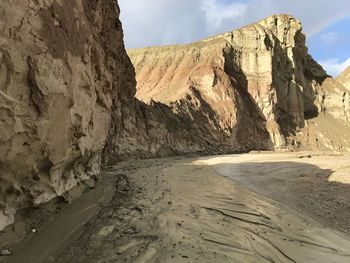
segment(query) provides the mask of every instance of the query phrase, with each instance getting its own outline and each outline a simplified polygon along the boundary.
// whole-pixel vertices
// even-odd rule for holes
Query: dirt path
[[[338,231],[327,228],[309,217],[291,208],[289,202],[277,202],[278,192],[283,195],[287,188],[281,188],[268,198],[262,195],[261,187],[265,187],[263,177],[254,191],[250,180],[246,188],[233,172],[236,168],[229,165],[247,162],[233,160],[244,155],[195,159],[187,158],[176,158],[122,163],[107,170],[103,183],[67,207],[56,217],[38,228],[38,232],[30,235],[23,241],[11,249],[13,253],[12,257],[4,258],[2,262],[24,262],[28,263],[53,262],[92,262],[96,263],[117,262],[280,262],[350,262],[350,239]],[[287,162],[283,159],[313,160],[313,158],[302,158],[277,154],[263,157],[276,162]],[[238,183],[220,175],[213,169],[233,177]],[[251,169],[260,174],[260,169],[253,165]],[[293,160],[289,162],[290,170],[294,169],[291,163],[297,163]],[[92,203],[96,204],[100,209],[91,208]],[[290,182],[277,180],[277,184]],[[322,167],[318,170],[325,172]]]

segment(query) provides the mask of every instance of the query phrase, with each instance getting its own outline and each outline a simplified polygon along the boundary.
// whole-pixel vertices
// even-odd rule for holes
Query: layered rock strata
[[[13,222],[17,209],[39,205],[59,195],[69,200],[68,191],[85,181],[91,187],[99,174],[102,158],[105,162],[128,158],[136,158],[198,152],[217,153],[248,150],[258,148],[267,148],[266,142],[268,135],[262,127],[263,118],[252,110],[240,113],[241,125],[236,129],[245,131],[251,139],[247,139],[242,135],[242,143],[233,143],[230,134],[217,131],[218,124],[214,121],[216,115],[195,88],[191,89],[193,93],[192,100],[180,100],[170,106],[155,102],[147,104],[135,99],[136,86],[134,69],[125,51],[117,1],[110,0],[82,1],[73,0],[53,1],[15,1],[5,0],[0,3],[0,145],[0,229]],[[243,91],[232,91],[237,101],[236,108],[249,109],[251,102]],[[244,116],[248,116],[247,121],[243,122]]]
[[[225,133],[230,140],[231,145],[247,144],[251,139],[246,128],[240,129],[243,124],[248,121],[259,124],[259,128],[267,130],[269,138],[259,145],[270,145],[273,149],[286,148],[318,148],[316,141],[306,142],[307,134],[303,134],[303,130],[307,125],[308,121],[313,120],[321,115],[326,115],[333,119],[341,120],[341,125],[347,126],[349,115],[349,92],[345,87],[334,80],[312,58],[308,53],[301,24],[297,19],[287,15],[275,15],[267,18],[259,22],[234,31],[218,35],[201,41],[186,45],[133,49],[128,51],[136,70],[137,88],[136,96],[141,100],[147,102],[152,99],[171,106],[179,101],[191,102],[195,96],[201,96],[204,102],[210,107],[214,114],[209,117],[211,125],[218,131]],[[237,98],[248,101],[244,107],[238,102]],[[342,147],[343,142],[339,145],[325,148],[338,149]],[[253,119],[244,115],[249,112]]]
[[[13,222],[16,210],[26,207],[36,206],[59,195],[69,200],[68,191],[82,183],[92,186],[99,173],[102,161],[110,162],[125,158],[138,158],[198,152],[211,154],[271,149],[292,146],[319,147],[316,143],[336,148],[334,141],[329,142],[330,135],[323,135],[328,141],[323,142],[316,133],[322,125],[309,125],[307,121],[322,116],[330,117],[345,127],[349,117],[348,91],[343,85],[331,79],[308,54],[300,23],[290,16],[274,16],[255,24],[236,31],[216,36],[190,45],[152,48],[129,51],[136,69],[138,85],[136,90],[135,72],[124,46],[117,0],[70,0],[20,1],[1,0],[0,7],[0,229]],[[309,129],[308,137],[303,131]]]

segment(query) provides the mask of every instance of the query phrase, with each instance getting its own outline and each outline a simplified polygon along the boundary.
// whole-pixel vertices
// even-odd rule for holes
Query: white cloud
[[[247,8],[248,5],[240,2],[224,3],[219,0],[204,0],[201,8],[205,14],[207,25],[209,31],[214,31],[216,34],[215,30],[222,28],[225,23],[229,23],[233,26],[243,22],[246,14]]]
[[[206,20],[204,11],[199,8],[202,0],[119,0],[121,11],[121,18],[125,35],[126,47],[140,47],[152,45],[159,45],[181,43],[190,42],[196,39],[199,39],[206,34]]]
[[[306,32],[309,37],[318,33],[323,29],[345,17],[349,16],[350,4],[350,0],[292,0],[294,1],[280,0],[119,0],[122,13],[121,17],[124,27],[126,43],[127,47],[140,47],[144,46],[192,42],[209,36],[213,34],[221,33],[259,20],[270,15],[278,13],[285,13],[290,14],[300,19],[304,26]]]
[[[350,66],[350,58],[348,58],[348,59],[342,62],[339,61],[339,59],[327,59],[319,62],[327,72],[329,74],[334,77],[338,76],[341,73],[348,67]]]

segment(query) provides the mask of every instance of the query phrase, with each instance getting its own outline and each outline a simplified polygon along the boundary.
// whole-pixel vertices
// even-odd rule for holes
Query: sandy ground
[[[350,155],[306,153],[257,153],[251,154],[198,158],[176,158],[147,160],[121,163],[106,170],[104,179],[98,186],[70,204],[61,205],[59,210],[45,207],[38,209],[44,214],[54,210],[54,217],[39,222],[36,233],[29,233],[23,241],[9,247],[13,255],[8,257],[0,257],[0,262],[24,262],[28,263],[53,262],[137,262],[328,262],[350,262],[350,238],[346,232],[349,228],[350,209],[348,205],[350,185]],[[9,229],[0,235],[0,242],[10,235]]]
[[[219,173],[237,182],[241,185],[289,206],[303,213],[316,219],[329,228],[335,228],[343,232],[350,233],[350,154],[322,153],[305,153],[282,153],[278,154],[274,153],[252,154],[238,155],[234,157],[230,156],[223,156],[219,158],[203,158],[204,163],[210,165]]]

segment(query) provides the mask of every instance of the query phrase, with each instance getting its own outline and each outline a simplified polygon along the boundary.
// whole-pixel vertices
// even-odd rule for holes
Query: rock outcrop
[[[83,0],[15,1],[5,0],[0,3],[0,157],[0,229],[13,222],[15,213],[19,209],[38,205],[60,195],[69,200],[68,191],[84,182],[90,187],[99,174],[101,163],[130,157],[135,158],[197,152],[217,153],[267,148],[266,142],[268,135],[262,125],[263,117],[249,110],[253,101],[245,96],[246,91],[226,91],[236,98],[237,104],[233,104],[235,110],[246,109],[237,114],[242,124],[237,127],[238,131],[244,129],[247,137],[254,138],[246,140],[244,133],[240,131],[242,142],[234,144],[230,142],[230,133],[217,131],[219,125],[215,120],[215,114],[196,89],[192,89],[192,100],[180,100],[171,106],[155,102],[149,105],[134,98],[136,86],[134,69],[125,50],[117,0]],[[224,77],[222,81],[232,81]]]
[[[136,97],[143,101],[155,100],[170,106],[176,112],[186,104],[185,108],[193,108],[195,104],[191,104],[200,96],[201,104],[211,109],[212,114],[207,115],[209,125],[219,133],[226,134],[228,143],[237,148],[242,144],[255,146],[259,145],[276,149],[281,148],[318,148],[335,149],[350,148],[346,142],[349,132],[339,144],[326,142],[322,143],[323,130],[306,130],[309,121],[313,126],[313,121],[322,115],[338,121],[344,129],[348,129],[349,107],[349,94],[345,87],[332,79],[308,53],[301,24],[297,19],[287,15],[276,15],[240,29],[222,34],[187,45],[143,48],[145,49],[133,49],[128,51],[136,70],[137,88]],[[265,130],[269,133],[269,137],[254,143],[255,137],[251,129]],[[254,127],[250,124],[244,127],[245,122],[256,123]],[[193,123],[197,124],[197,120],[193,117]],[[201,120],[197,125],[201,127]],[[244,98],[245,104],[241,103]]]
[[[12,222],[16,209],[39,204],[61,195],[81,182],[98,176],[103,150],[108,136],[112,118],[111,111],[121,106],[121,101],[132,100],[135,92],[135,82],[133,68],[124,48],[122,27],[119,18],[119,7],[114,0],[79,1],[75,0],[21,1],[1,0],[0,5],[0,181],[0,229]],[[113,115],[114,121],[121,121]]]
[[[330,118],[343,129],[348,129],[349,111],[349,92],[343,85],[329,77],[323,70],[308,54],[300,23],[290,16],[274,16],[253,25],[188,45],[150,48],[129,51],[137,72],[137,90],[134,69],[124,47],[122,27],[119,18],[119,8],[116,0],[47,0],[43,1],[11,0],[1,0],[0,8],[0,229],[13,222],[16,210],[41,204],[59,195],[69,200],[68,191],[82,183],[91,186],[98,177],[102,162],[110,162],[124,158],[136,158],[198,152],[205,153],[226,153],[279,148],[290,146],[311,148],[325,145],[325,149],[338,149],[338,141],[330,140],[332,135],[318,133],[323,124],[308,122],[321,117]],[[337,137],[343,138],[343,131],[339,127]],[[346,145],[345,140],[341,139],[339,144]]]
[[[350,66],[342,72],[336,79],[337,81],[341,83],[350,91]]]

